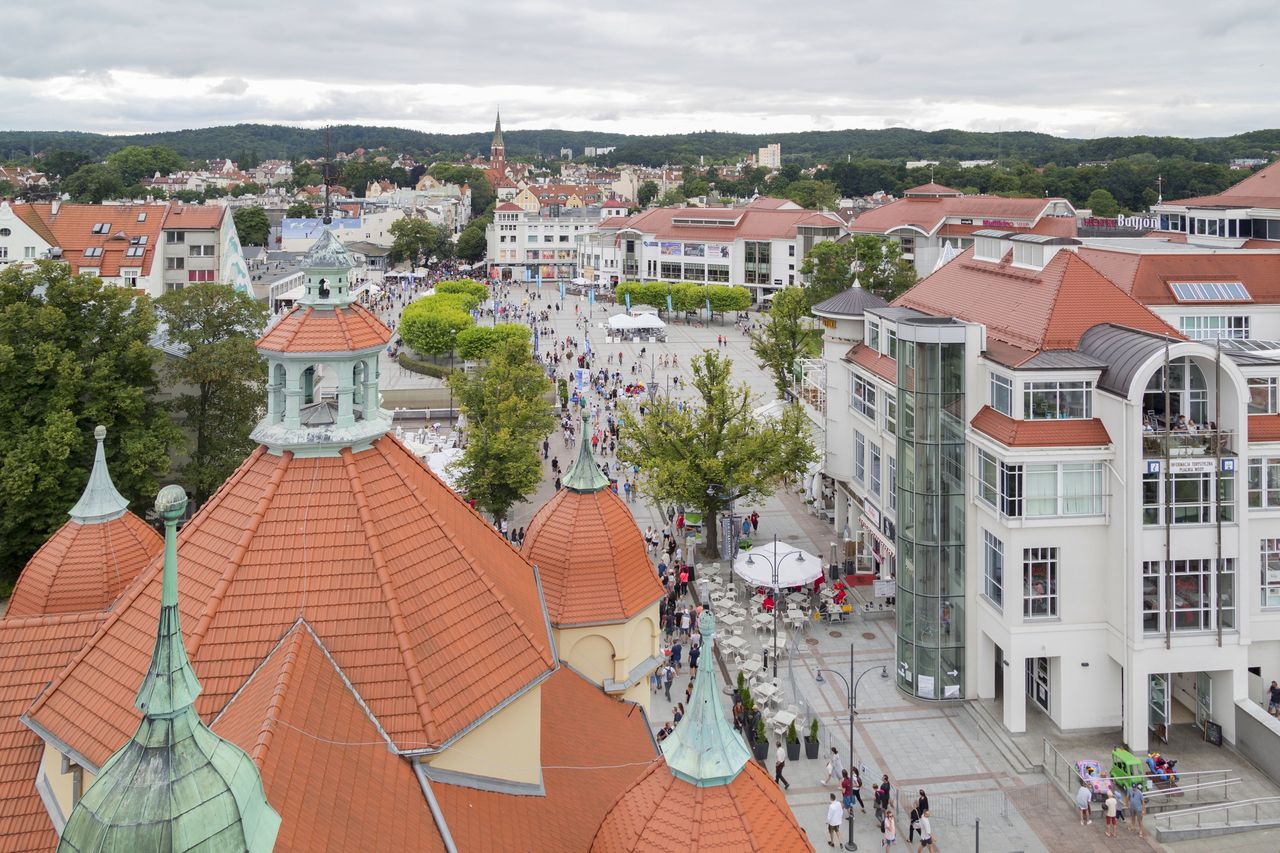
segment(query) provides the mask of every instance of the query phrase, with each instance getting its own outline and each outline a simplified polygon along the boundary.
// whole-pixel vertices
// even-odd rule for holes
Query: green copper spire
[[[104,443],[106,428],[100,425],[95,428],[94,434],[97,444],[94,463],[90,476],[83,493],[68,515],[79,524],[92,524],[106,522],[122,516],[128,508],[128,502],[117,490],[110,476],[105,458]]]
[[[495,128],[491,146],[494,147],[503,147],[504,143],[501,125],[500,109],[496,114]]]
[[[661,748],[668,766],[676,777],[699,787],[710,787],[727,784],[734,779],[750,759],[750,753],[745,743],[728,721],[717,684],[716,666],[699,666],[687,711],[675,730],[662,743]],[[715,620],[709,611],[704,611],[698,622],[698,630],[702,637],[702,647],[707,654],[711,653]]]
[[[281,818],[267,802],[256,766],[243,750],[210,731],[192,705],[201,688],[185,652],[178,609],[176,527],[186,508],[186,494],[178,485],[162,488],[155,505],[166,526],[162,592],[159,625],[151,664],[135,703],[144,716],[134,736],[107,760],[93,784],[75,806],[62,833],[58,851],[173,853],[198,850],[202,853],[264,853],[273,849]]]
[[[587,493],[599,491],[609,485],[609,479],[600,469],[594,459],[591,449],[589,433],[589,416],[584,412],[579,448],[579,455],[563,481],[564,487],[574,492]]]

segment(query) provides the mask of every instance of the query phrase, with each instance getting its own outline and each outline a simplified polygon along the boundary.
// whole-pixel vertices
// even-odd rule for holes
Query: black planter
[[[795,761],[799,760],[801,747],[799,740],[792,742],[787,740],[786,748],[789,761]]]
[[[819,755],[819,739],[805,736],[804,740],[805,754],[807,759],[816,759]]]
[[[761,762],[765,761],[769,751],[769,744],[767,739],[753,743],[752,748],[753,753],[756,760]]]

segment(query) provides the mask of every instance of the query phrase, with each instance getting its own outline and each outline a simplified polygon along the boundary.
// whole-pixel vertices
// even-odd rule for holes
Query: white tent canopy
[[[664,328],[666,324],[655,315],[630,315],[622,313],[610,317],[608,321],[610,330],[649,329],[655,329]]]
[[[782,542],[772,541],[739,553],[734,560],[734,572],[751,585],[772,588],[786,588],[807,585],[823,575],[822,561],[818,556]],[[779,582],[775,585],[773,579],[776,564]]]

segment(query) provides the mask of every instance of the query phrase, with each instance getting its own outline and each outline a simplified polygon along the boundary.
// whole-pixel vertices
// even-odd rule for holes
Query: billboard
[[[705,246],[706,258],[727,261],[730,260],[731,244],[723,243],[706,243]]]
[[[683,253],[685,257],[693,257],[700,258],[705,257],[705,244],[699,243],[685,243],[683,246]]]
[[[682,244],[678,242],[661,241],[660,244],[660,254],[664,256],[681,256],[682,252]]]

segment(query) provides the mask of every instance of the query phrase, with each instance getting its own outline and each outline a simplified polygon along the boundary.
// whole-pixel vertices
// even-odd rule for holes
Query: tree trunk
[[[711,560],[719,559],[718,540],[718,503],[711,502],[703,506],[703,526],[705,533],[704,557]]]

